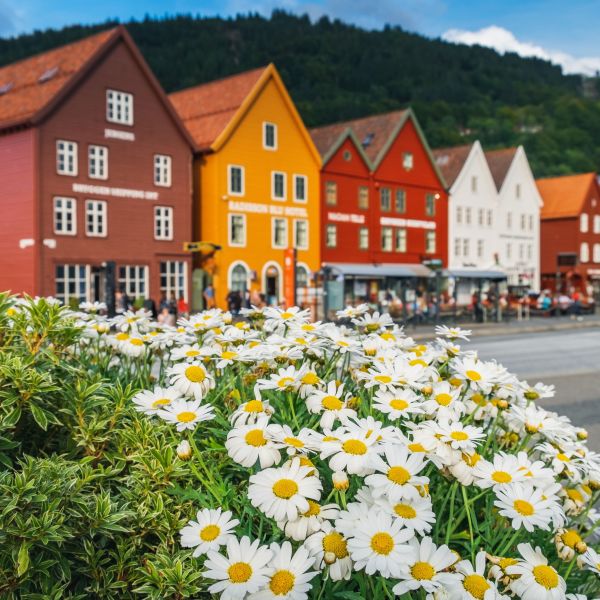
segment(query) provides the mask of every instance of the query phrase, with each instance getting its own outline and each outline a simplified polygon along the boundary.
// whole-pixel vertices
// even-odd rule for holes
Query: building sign
[[[93,185],[77,183],[73,183],[73,192],[88,194],[96,196],[107,196],[127,198],[132,198],[150,200],[158,200],[159,196],[158,192],[154,191],[148,191],[123,188],[118,188],[105,186]]]
[[[135,134],[129,131],[125,131],[106,128],[104,131],[104,137],[107,139],[117,139],[127,141],[135,141]]]
[[[307,213],[306,208],[302,207],[272,205],[256,203],[235,201],[229,201],[229,210],[239,212],[262,214],[267,214],[280,216],[301,217],[307,217]]]
[[[365,224],[365,216],[361,214],[353,214],[334,212],[328,212],[328,220],[335,222],[346,222],[360,224]]]
[[[434,221],[427,221],[423,220],[409,219],[390,217],[380,217],[380,224],[383,226],[392,226],[409,228],[430,229],[428,230],[436,229],[437,223]]]
[[[287,308],[296,305],[296,250],[292,248],[289,248],[284,251],[284,295]]]

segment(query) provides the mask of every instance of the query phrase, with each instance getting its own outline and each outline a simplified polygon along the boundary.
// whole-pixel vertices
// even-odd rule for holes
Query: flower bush
[[[600,594],[596,501],[600,494],[600,456],[586,448],[587,432],[535,403],[554,394],[552,387],[521,381],[494,361],[481,361],[474,351],[459,346],[471,333],[457,328],[437,327],[435,341],[417,344],[385,315],[369,314],[365,306],[339,311],[339,324],[311,323],[306,310],[248,309],[240,321],[217,309],[180,319],[177,328],[159,327],[143,310],[106,319],[100,305],[86,304],[78,311],[67,310],[50,299],[17,299],[4,295],[0,305],[0,598],[155,598],[292,599],[426,598],[555,600],[592,598]]]

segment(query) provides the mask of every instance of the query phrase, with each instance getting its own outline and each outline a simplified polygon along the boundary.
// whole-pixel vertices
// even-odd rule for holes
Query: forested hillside
[[[311,126],[412,105],[433,147],[460,144],[479,138],[486,148],[523,144],[528,152],[536,176],[600,169],[600,101],[582,97],[580,76],[562,76],[560,67],[537,59],[524,59],[514,55],[501,56],[490,49],[455,45],[409,33],[397,27],[389,27],[381,31],[369,31],[325,18],[313,23],[307,18],[276,11],[270,19],[256,15],[242,16],[232,19],[179,17],[128,23],[127,27],[157,76],[168,92],[273,62],[277,65],[307,124]],[[50,30],[0,41],[0,64],[5,64],[85,36],[115,24],[104,23],[99,25]]]

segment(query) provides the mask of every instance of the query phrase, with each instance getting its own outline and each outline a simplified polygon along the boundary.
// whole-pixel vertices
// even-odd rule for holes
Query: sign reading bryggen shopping
[[[383,226],[390,226],[410,228],[426,229],[430,230],[435,229],[437,225],[436,221],[410,219],[391,217],[380,217],[380,224]]]
[[[147,200],[158,200],[159,196],[158,192],[154,191],[115,187],[77,183],[73,183],[72,188],[74,192],[89,194],[96,196],[106,196],[128,198],[135,198]]]

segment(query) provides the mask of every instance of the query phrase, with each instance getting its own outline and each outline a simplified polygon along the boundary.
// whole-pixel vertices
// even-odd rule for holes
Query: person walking
[[[204,300],[205,304],[205,309],[209,310],[215,308],[215,291],[212,283],[209,283],[204,290],[203,295]]]
[[[179,316],[182,317],[187,317],[189,314],[189,306],[187,302],[185,300],[183,294],[181,294],[177,303],[177,311]]]

